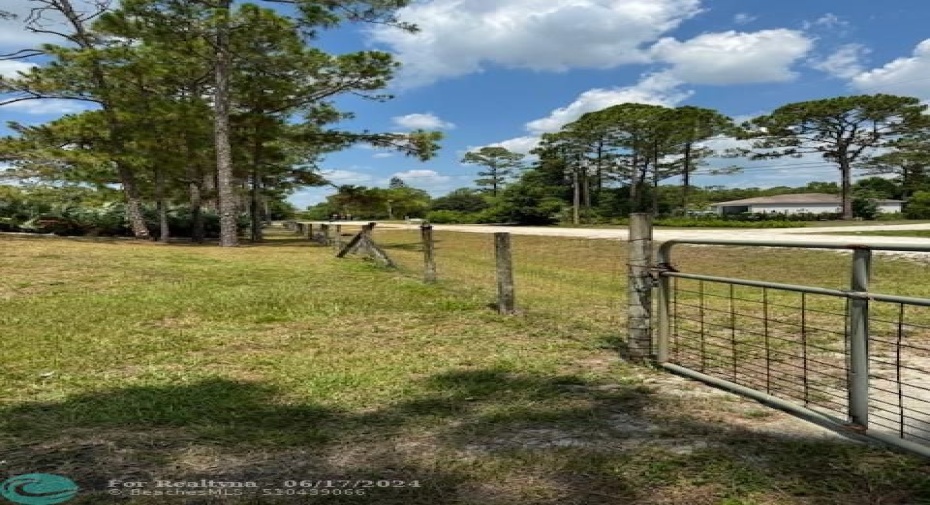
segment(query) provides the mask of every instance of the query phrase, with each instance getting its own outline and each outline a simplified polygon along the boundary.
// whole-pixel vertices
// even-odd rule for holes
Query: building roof
[[[775,204],[798,205],[811,205],[820,204],[841,205],[841,199],[840,195],[817,193],[805,193],[803,194],[788,194],[760,197],[732,201],[713,203],[712,206],[745,206]],[[879,200],[880,203],[901,203],[901,200]]]

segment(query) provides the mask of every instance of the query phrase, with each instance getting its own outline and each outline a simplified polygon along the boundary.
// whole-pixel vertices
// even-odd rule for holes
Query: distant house
[[[816,193],[806,194],[788,194],[753,198],[712,204],[711,209],[716,213],[720,215],[748,213],[815,214],[842,213],[841,197],[837,195]],[[898,213],[902,211],[902,200],[879,200],[877,204],[880,213]]]

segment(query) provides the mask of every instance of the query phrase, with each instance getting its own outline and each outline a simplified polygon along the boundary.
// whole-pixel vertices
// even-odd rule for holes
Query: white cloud
[[[802,25],[804,30],[809,30],[813,28],[838,29],[843,29],[848,28],[849,24],[848,22],[843,20],[838,16],[832,13],[828,13],[813,21],[804,21]]]
[[[859,91],[873,93],[880,92],[885,93],[916,96],[925,99],[930,99],[930,39],[926,39],[917,45],[912,56],[899,58],[890,62],[883,66],[872,70],[863,72],[852,77],[851,82],[852,86]]]
[[[0,111],[13,111],[33,115],[60,115],[85,111],[88,110],[88,103],[76,100],[50,99],[39,99],[37,100],[27,100],[11,103],[0,107]]]
[[[733,21],[735,24],[742,25],[748,24],[758,19],[757,17],[747,13],[739,13],[734,16]]]
[[[419,129],[430,130],[447,129],[451,129],[455,127],[453,123],[445,121],[434,114],[430,113],[416,113],[392,118],[393,124],[398,127],[412,130]]]
[[[774,29],[749,33],[732,31],[703,34],[684,42],[671,38],[665,38],[657,42],[650,51],[655,59],[673,65],[668,71],[671,76],[687,83],[717,85],[791,81],[797,74],[791,70],[792,65],[812,49],[814,42],[799,31],[784,29]]]
[[[6,60],[4,61],[0,61],[0,77],[12,78],[17,76],[18,72],[25,72],[36,65],[31,63],[19,61]]]
[[[401,86],[426,85],[441,79],[479,72],[490,65],[541,71],[563,71],[575,68],[612,68],[624,64],[649,62],[642,46],[656,40],[700,12],[700,0],[425,0],[400,9],[399,19],[419,25],[419,33],[409,33],[385,26],[375,27],[371,32],[372,39],[394,50],[404,65],[399,76]]]
[[[540,140],[540,136],[522,136],[495,143],[488,146],[493,147],[502,147],[512,152],[524,154],[529,154],[531,150],[535,149],[538,145]]]
[[[392,177],[398,177],[406,181],[409,179],[412,180],[427,180],[444,182],[449,181],[451,177],[442,175],[437,172],[432,170],[421,169],[419,170],[409,170],[392,174]]]
[[[434,196],[439,196],[447,193],[457,188],[470,185],[473,179],[472,175],[451,176],[441,174],[435,171],[426,169],[414,169],[392,174],[392,177],[398,177],[404,181],[408,186],[424,190]],[[388,181],[384,181],[383,185],[387,185]]]
[[[390,158],[395,156],[394,153],[386,152],[380,152],[375,154],[371,157],[378,159],[383,159]]]
[[[511,151],[526,154],[537,146],[543,133],[557,132],[563,126],[577,119],[586,113],[625,103],[638,103],[668,106],[676,106],[690,96],[692,92],[681,89],[681,82],[662,72],[645,76],[636,84],[631,86],[610,88],[596,88],[583,92],[572,102],[566,106],[555,109],[546,117],[534,120],[525,124],[525,128],[529,135],[509,139],[487,145],[504,147]]]
[[[6,53],[22,49],[35,48],[42,44],[48,43],[66,45],[67,41],[60,37],[50,33],[36,33],[26,30],[25,22],[29,17],[30,11],[38,4],[25,0],[0,0],[0,10],[16,15],[16,19],[0,19],[0,53]],[[68,32],[69,28],[61,15],[47,10],[42,16],[41,24],[42,28],[52,31]],[[71,4],[77,13],[87,16],[98,11],[97,0],[72,0]],[[110,8],[118,7],[118,0],[113,0]]]
[[[825,59],[812,61],[811,66],[816,69],[840,78],[849,79],[863,72],[864,69],[862,61],[871,50],[860,44],[847,44],[840,47],[831,55]]]
[[[680,89],[681,82],[666,73],[659,73],[644,76],[640,82],[632,86],[606,89],[602,88],[597,88],[586,91],[581,94],[569,105],[553,110],[547,117],[531,121],[526,124],[527,131],[534,135],[558,131],[562,126],[575,120],[587,112],[592,112],[623,103],[638,103],[669,106],[675,106],[690,96],[690,92]]]
[[[332,183],[338,186],[345,185],[363,185],[370,184],[375,181],[375,177],[367,173],[358,171],[361,167],[350,167],[350,169],[337,169],[321,173],[325,178]]]

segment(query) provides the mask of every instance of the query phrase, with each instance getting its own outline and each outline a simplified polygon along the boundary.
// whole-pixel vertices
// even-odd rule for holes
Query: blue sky
[[[743,0],[421,0],[400,11],[400,18],[418,24],[421,32],[409,35],[387,27],[353,26],[325,34],[318,43],[333,52],[372,48],[391,51],[404,66],[390,91],[397,97],[383,104],[351,98],[340,100],[340,105],[356,113],[356,119],[344,126],[375,131],[403,131],[418,127],[443,130],[446,135],[440,155],[426,163],[381,151],[357,148],[329,156],[323,166],[335,184],[386,185],[391,176],[400,176],[410,185],[438,194],[470,185],[477,169],[458,163],[465,151],[495,143],[526,152],[541,133],[553,131],[586,112],[629,101],[675,106],[687,104],[713,108],[741,120],[790,102],[839,95],[877,92],[910,95],[930,101],[930,3],[925,0],[898,0],[881,4],[863,1],[785,0],[774,2]],[[813,157],[749,163],[741,175],[697,177],[700,185],[749,186],[799,185],[811,180],[835,180],[838,171]],[[55,118],[69,103],[33,103],[0,110],[3,120],[39,122]],[[332,189],[318,188],[296,193],[290,200],[302,207],[321,201]],[[22,44],[22,37],[0,28],[0,50]],[[14,9],[23,0],[0,0],[0,9]],[[0,64],[0,73],[13,70]]]

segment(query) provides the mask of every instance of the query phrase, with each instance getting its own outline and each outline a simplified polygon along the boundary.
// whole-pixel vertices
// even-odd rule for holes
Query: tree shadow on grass
[[[508,373],[497,370],[458,370],[421,379],[410,398],[377,408],[350,411],[296,400],[270,384],[216,378],[190,384],[119,388],[68,397],[60,402],[19,404],[0,409],[0,442],[5,446],[1,477],[34,472],[58,473],[75,479],[82,489],[74,504],[123,503],[213,503],[546,504],[591,504],[908,503],[930,502],[926,462],[832,439],[755,432],[736,426],[707,421],[665,405],[666,396],[637,384],[602,384],[575,377]],[[251,481],[282,490],[284,482],[305,480],[394,481],[389,488],[361,488],[365,495],[314,496],[310,494],[209,497],[112,496],[107,489],[110,480],[152,482],[156,480],[199,481]]]

